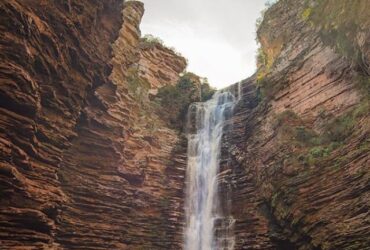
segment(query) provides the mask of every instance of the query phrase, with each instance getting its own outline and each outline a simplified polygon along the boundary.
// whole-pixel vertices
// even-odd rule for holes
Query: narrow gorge
[[[141,35],[140,25],[145,5],[139,1],[107,0],[2,0],[0,7],[0,249],[28,250],[39,249],[120,249],[139,250],[174,249],[201,250],[223,249],[304,250],[370,250],[370,0],[279,0],[268,8],[257,28],[257,36],[260,46],[257,57],[257,72],[250,77],[217,92],[201,77],[187,71],[187,59],[154,37]]]

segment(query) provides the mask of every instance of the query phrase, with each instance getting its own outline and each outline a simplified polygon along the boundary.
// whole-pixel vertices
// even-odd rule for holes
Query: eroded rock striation
[[[166,47],[160,43],[152,41],[141,40],[140,45],[140,59],[138,64],[139,68],[139,73],[140,77],[144,79],[149,83],[151,88],[153,92],[164,86],[173,85],[178,82],[180,74],[186,69],[187,63],[186,59],[171,49]]]
[[[357,20],[369,15],[369,11],[363,9],[366,1],[360,1],[354,6],[351,1],[322,1],[287,1],[280,1],[268,10],[257,34],[262,46],[259,73],[243,82],[242,87],[243,98],[231,122],[233,125],[225,137],[222,168],[224,172],[223,190],[229,190],[232,203],[231,213],[236,220],[234,230],[236,241],[235,249],[369,249],[370,241],[369,211],[370,201],[369,197],[370,161],[369,135],[370,131],[369,103],[368,44],[351,42],[354,38],[351,32],[357,29],[358,37],[366,37],[370,35],[366,22],[360,22],[341,37],[333,37],[332,30],[349,29],[343,23],[353,23],[357,21],[353,15],[352,8],[357,10]],[[317,23],[315,13],[325,11],[339,11],[332,18],[339,16],[338,20],[330,20],[326,23]],[[357,51],[358,55],[346,54],[345,49]],[[344,48],[342,44],[352,44],[353,47]]]
[[[146,109],[131,90],[130,70],[135,69],[141,57],[139,24],[144,11],[143,3],[132,1],[124,4],[120,1],[91,1],[84,3],[77,1],[9,1],[1,2],[1,68],[0,105],[1,153],[0,184],[1,188],[0,213],[0,249],[165,249],[178,248],[181,243],[182,211],[182,192],[186,144],[177,131],[167,128],[164,122],[153,112],[145,114]],[[151,76],[148,81],[155,81],[154,86],[163,78],[169,79],[164,84],[170,83],[183,68],[176,63],[173,71]],[[153,59],[146,55],[146,66],[150,67],[151,60],[167,60],[168,49],[162,52],[158,49]]]

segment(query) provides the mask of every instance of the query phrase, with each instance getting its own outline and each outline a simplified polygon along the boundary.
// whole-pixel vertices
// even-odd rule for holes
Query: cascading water
[[[185,208],[186,218],[185,241],[185,250],[206,250],[233,249],[233,240],[227,239],[228,235],[220,235],[217,232],[217,238],[223,238],[225,240],[215,239],[215,225],[218,220],[222,219],[222,215],[220,207],[220,202],[218,198],[218,183],[217,176],[219,169],[219,163],[224,123],[227,118],[232,112],[237,100],[235,96],[228,91],[219,91],[209,101],[202,103],[195,103],[190,106],[188,119],[190,130],[188,134],[188,143],[187,190]],[[240,96],[240,86],[238,85],[238,97]],[[233,219],[227,219],[232,223]]]

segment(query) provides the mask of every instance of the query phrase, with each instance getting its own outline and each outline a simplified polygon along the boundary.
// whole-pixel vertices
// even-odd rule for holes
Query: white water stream
[[[185,207],[186,218],[185,239],[185,250],[219,250],[223,249],[232,250],[234,243],[234,239],[221,240],[218,238],[226,238],[229,236],[217,234],[217,240],[215,233],[215,225],[217,221],[223,218],[220,207],[220,201],[218,195],[218,186],[217,175],[219,171],[219,166],[221,146],[221,141],[225,119],[230,116],[237,101],[236,97],[228,91],[218,91],[209,101],[202,103],[195,103],[190,106],[188,120],[191,132],[188,133],[188,148],[187,185]],[[238,85],[238,98],[239,99],[240,93],[240,89]],[[234,219],[229,219],[231,225]]]

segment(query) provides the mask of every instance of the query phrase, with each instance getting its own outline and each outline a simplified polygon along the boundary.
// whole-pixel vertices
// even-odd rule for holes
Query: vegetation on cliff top
[[[189,72],[182,75],[176,85],[171,85],[165,86],[159,89],[157,97],[157,100],[163,108],[160,115],[166,119],[169,122],[171,126],[181,129],[184,123],[189,105],[194,102],[202,102],[207,100],[211,98],[215,91],[215,89],[211,88],[206,79],[202,79],[194,74]]]
[[[259,46],[256,56],[257,72],[257,80],[259,80],[263,78],[268,72],[273,64],[274,60],[273,56],[275,54],[271,48],[268,49],[263,46],[261,42],[262,39],[260,35],[257,35],[260,33],[259,31],[264,20],[265,14],[267,10],[273,6],[273,4],[277,2],[278,1],[267,1],[265,5],[265,10],[264,8],[261,12],[261,16],[256,20],[256,33],[257,33],[256,41]]]
[[[152,130],[156,127],[155,120],[150,119],[153,113],[157,113],[161,119],[168,123],[172,127],[182,130],[185,123],[186,116],[189,105],[194,102],[201,102],[209,100],[215,92],[215,89],[210,86],[206,78],[201,78],[193,73],[187,72],[181,75],[178,81],[175,85],[167,85],[158,89],[158,94],[150,99],[149,96],[150,84],[139,76],[138,69],[133,67],[128,70],[127,78],[128,84],[128,90],[131,95],[142,108],[143,114],[142,116],[147,118],[145,121]]]
[[[299,18],[317,31],[323,43],[327,46],[333,47],[338,54],[353,62],[353,66],[357,67],[361,83],[362,93],[369,93],[368,75],[370,74],[365,54],[367,49],[366,36],[366,31],[370,25],[368,5],[369,1],[337,0],[305,0],[302,5],[300,12],[297,18]],[[261,97],[273,98],[276,92],[285,87],[285,82],[271,82],[267,76],[276,60],[279,56],[284,45],[289,43],[287,40],[290,36],[282,32],[276,34],[271,30],[276,16],[272,16],[274,12],[269,4],[266,9],[262,11],[261,16],[257,21],[256,25],[258,42],[261,45],[257,52],[256,58],[257,64],[257,82],[260,88]],[[290,0],[280,1],[287,8]],[[265,12],[269,16],[265,22]],[[270,35],[275,34],[275,36]]]
[[[366,41],[361,41],[360,35],[368,29],[370,23],[368,5],[370,1],[336,0],[320,0],[318,1],[306,0],[305,8],[302,14],[302,18],[313,26],[319,28],[321,37],[323,42],[335,48],[338,53],[353,61],[361,66],[363,59],[361,49],[360,47],[365,45]]]
[[[145,34],[140,40],[140,47],[143,49],[147,49],[152,48],[158,46],[164,49],[166,49],[172,52],[178,56],[184,58],[184,59],[187,63],[187,59],[179,52],[173,47],[170,47],[165,45],[163,40],[160,38],[150,34]]]

